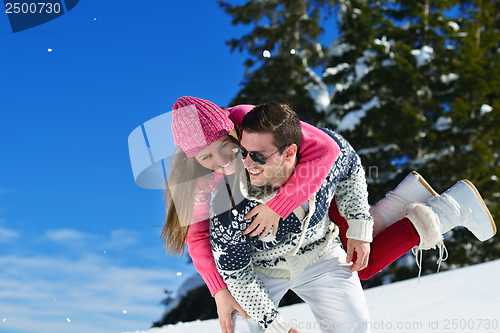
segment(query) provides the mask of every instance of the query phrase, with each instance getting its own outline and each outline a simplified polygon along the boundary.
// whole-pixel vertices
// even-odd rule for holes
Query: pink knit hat
[[[193,157],[207,146],[228,134],[233,130],[234,126],[233,122],[229,118],[229,112],[220,108],[220,107],[210,101],[193,97],[185,96],[178,99],[173,106],[172,123],[172,130],[174,138],[174,145],[183,149],[188,157]]]

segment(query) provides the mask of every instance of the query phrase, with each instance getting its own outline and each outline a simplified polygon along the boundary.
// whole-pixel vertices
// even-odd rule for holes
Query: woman
[[[231,314],[235,309],[247,317],[245,312],[236,302],[227,290],[224,282],[215,267],[209,240],[209,212],[211,193],[216,193],[224,183],[224,176],[235,173],[238,162],[236,155],[238,144],[237,135],[233,121],[239,125],[244,115],[254,106],[239,106],[223,110],[209,101],[190,97],[183,97],[175,101],[172,128],[176,146],[181,148],[175,160],[167,189],[167,202],[168,212],[162,234],[167,246],[172,253],[182,253],[185,241],[188,245],[190,254],[196,269],[200,272],[216,301],[221,325],[223,332],[231,332]],[[378,217],[375,222],[376,230],[384,230],[374,238],[370,257],[358,260],[352,270],[359,270],[360,279],[366,279],[372,276],[415,246],[422,248],[434,247],[442,240],[440,227],[435,225],[431,228],[420,225],[405,218],[391,225],[392,222],[402,218],[407,205],[412,202],[425,202],[433,196],[433,191],[418,174],[410,174],[398,188],[373,208],[372,214]],[[247,230],[250,235],[259,234],[264,237],[272,227],[273,233],[277,233],[279,217],[285,217],[309,198],[323,181],[338,155],[338,148],[331,140],[325,139],[326,134],[320,130],[303,123],[303,137],[300,151],[301,159],[292,178],[296,177],[298,187],[293,191],[282,188],[273,200],[264,205],[259,205],[245,217],[259,214]],[[340,234],[345,247],[348,248],[349,228],[347,221],[340,215],[336,207],[333,203],[330,212],[330,219],[340,227]],[[305,179],[299,175],[315,175]],[[285,193],[295,193],[292,197]],[[254,158],[264,157],[257,154]],[[257,224],[258,228],[250,232]]]

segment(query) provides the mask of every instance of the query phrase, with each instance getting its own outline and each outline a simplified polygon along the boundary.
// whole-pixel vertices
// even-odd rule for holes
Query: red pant
[[[358,275],[361,280],[365,280],[370,278],[379,272],[400,257],[405,254],[420,243],[420,239],[416,230],[410,220],[405,218],[396,222],[384,230],[376,236],[371,244],[371,248],[368,265],[365,269],[358,271]],[[347,242],[346,233],[348,226],[346,219],[340,215],[334,198],[331,203],[329,211],[329,218],[340,228],[340,237],[345,249],[347,249]],[[353,261],[356,261],[356,252],[353,255]]]

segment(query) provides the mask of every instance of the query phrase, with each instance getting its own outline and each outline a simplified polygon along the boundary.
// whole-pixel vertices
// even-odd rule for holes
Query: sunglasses
[[[240,146],[243,161],[248,156],[246,155],[250,155],[251,159],[255,162],[260,165],[265,165],[267,161],[268,158],[281,151],[290,145],[291,144],[286,144],[286,145],[279,149],[278,150],[267,157],[265,157],[261,154],[256,152],[248,152],[247,150]]]

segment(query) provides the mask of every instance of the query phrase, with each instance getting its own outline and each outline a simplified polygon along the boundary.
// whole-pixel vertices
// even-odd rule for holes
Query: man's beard
[[[266,184],[262,186],[256,186],[251,183],[248,171],[246,171],[246,175],[248,194],[251,198],[261,199],[265,197],[273,194],[278,191],[279,188],[273,188],[270,184]]]

